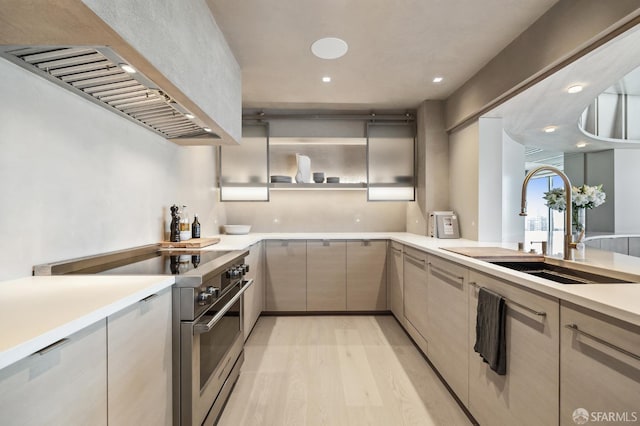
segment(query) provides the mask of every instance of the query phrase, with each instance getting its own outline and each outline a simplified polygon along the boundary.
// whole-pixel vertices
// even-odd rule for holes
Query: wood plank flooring
[[[245,361],[238,380],[220,420],[219,425],[441,425],[470,425],[471,423],[392,316],[321,316],[271,317],[260,318],[245,346]]]

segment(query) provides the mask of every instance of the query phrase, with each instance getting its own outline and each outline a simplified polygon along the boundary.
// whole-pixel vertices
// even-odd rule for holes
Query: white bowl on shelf
[[[249,233],[251,228],[251,225],[225,225],[223,226],[225,234],[232,235],[245,235]]]

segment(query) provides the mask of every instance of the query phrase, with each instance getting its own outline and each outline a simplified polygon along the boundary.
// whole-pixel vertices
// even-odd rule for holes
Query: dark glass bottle
[[[196,213],[194,216],[194,220],[191,228],[192,232],[192,238],[200,238],[201,234],[201,225],[199,221],[198,220],[198,216]]]

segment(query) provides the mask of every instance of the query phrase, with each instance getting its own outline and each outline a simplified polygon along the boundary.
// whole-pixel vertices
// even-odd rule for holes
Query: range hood
[[[178,144],[187,141],[191,142],[201,140],[203,144],[210,143],[220,139],[196,117],[138,70],[128,69],[134,73],[125,71],[127,63],[108,47],[81,46],[0,46],[0,55],[14,63],[86,98]]]

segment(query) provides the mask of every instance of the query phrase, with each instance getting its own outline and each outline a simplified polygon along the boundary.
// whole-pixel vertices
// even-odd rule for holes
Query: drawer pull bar
[[[142,299],[140,300],[144,302],[149,302],[157,297],[157,294],[151,294],[151,295],[146,297]]]
[[[576,324],[566,324],[565,327],[594,341],[623,354],[633,359],[640,361],[640,356],[617,346],[591,334],[579,329]]]
[[[502,296],[508,304],[511,304],[519,307],[529,312],[538,316],[547,316],[546,312],[542,311],[538,311],[520,303],[514,301],[503,296]],[[469,284],[478,289],[482,287],[479,285],[475,282],[470,282]]]
[[[443,269],[439,267],[435,266],[430,262],[428,264],[432,269],[441,274],[448,276],[457,280],[463,281],[465,277],[455,275],[450,272]]]
[[[56,348],[60,347],[69,342],[69,338],[63,338],[44,348],[40,350],[35,352],[35,354],[42,355],[44,355],[49,352],[55,349]]]
[[[392,245],[391,248],[395,253],[402,253],[402,250],[394,247]]]
[[[407,253],[405,253],[405,256],[417,263],[421,264],[423,267],[426,263],[426,261],[427,260],[418,258]]]

